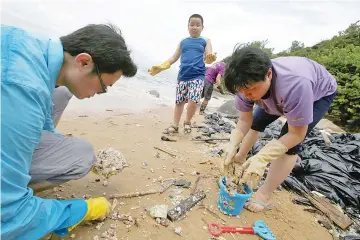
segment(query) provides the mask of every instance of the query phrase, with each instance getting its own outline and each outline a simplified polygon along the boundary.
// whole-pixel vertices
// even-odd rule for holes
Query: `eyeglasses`
[[[97,64],[93,64],[95,65],[96,74],[97,74],[102,88],[102,92],[98,92],[97,94],[99,94],[106,93],[107,91],[107,87],[104,83],[99,71]]]

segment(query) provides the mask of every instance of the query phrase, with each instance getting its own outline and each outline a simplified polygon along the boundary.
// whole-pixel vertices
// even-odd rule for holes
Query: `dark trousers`
[[[325,115],[328,111],[333,100],[335,98],[336,92],[333,95],[326,96],[313,103],[313,122],[308,125],[306,136],[309,134],[316,125]],[[279,116],[269,114],[259,107],[256,107],[253,116],[253,121],[251,129],[256,131],[263,132],[267,126],[279,118]],[[302,145],[301,143],[288,150],[287,154],[292,155],[297,154],[302,151]],[[288,123],[286,122],[281,130],[280,137],[284,135],[288,132]]]

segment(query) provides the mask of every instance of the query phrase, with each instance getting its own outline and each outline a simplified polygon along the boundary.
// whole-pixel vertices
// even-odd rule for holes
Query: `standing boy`
[[[188,29],[190,36],[184,39],[179,43],[173,56],[160,65],[152,66],[149,72],[153,76],[164,70],[169,69],[173,63],[174,63],[181,57],[181,62],[176,91],[176,103],[173,122],[165,131],[164,133],[178,133],[180,119],[186,102],[188,104],[186,119],[184,122],[184,133],[191,133],[191,120],[196,111],[197,103],[200,102],[202,92],[204,84],[204,77],[206,69],[204,63],[210,64],[216,60],[216,55],[212,53],[212,46],[210,41],[211,40],[200,36],[204,27],[203,22],[203,17],[197,13],[190,16],[188,23]],[[205,57],[205,63],[204,61],[204,55]]]

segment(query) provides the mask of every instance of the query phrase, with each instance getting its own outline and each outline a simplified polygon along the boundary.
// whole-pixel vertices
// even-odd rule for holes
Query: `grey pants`
[[[42,190],[67,181],[81,178],[88,174],[96,159],[94,154],[94,150],[92,145],[86,141],[78,138],[58,135],[44,130],[39,144],[34,151],[30,172],[31,179],[29,187],[33,188],[36,191]],[[52,96],[54,105],[53,110],[53,119],[55,127],[72,96],[72,95],[66,87],[57,87]]]

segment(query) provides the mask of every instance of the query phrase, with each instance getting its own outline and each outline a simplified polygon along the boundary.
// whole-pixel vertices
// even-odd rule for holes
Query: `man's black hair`
[[[64,50],[73,56],[75,56],[81,53],[88,53],[92,58],[94,63],[98,66],[100,73],[114,73],[118,71],[122,71],[123,75],[127,77],[131,77],[135,75],[137,71],[137,67],[130,56],[130,50],[128,49],[124,39],[121,34],[120,29],[110,24],[90,24],[71,33],[65,36],[60,37]],[[95,67],[93,71],[95,72]]]
[[[249,47],[244,47],[241,45],[236,47],[231,57],[226,65],[225,73],[224,78],[225,85],[229,92],[234,94],[240,89],[246,89],[248,86],[264,80],[269,69],[272,65],[270,59],[265,52],[257,48]]]
[[[189,17],[188,24],[190,22],[191,18],[199,18],[201,21],[202,26],[204,23],[203,17],[199,14],[193,14]]]

